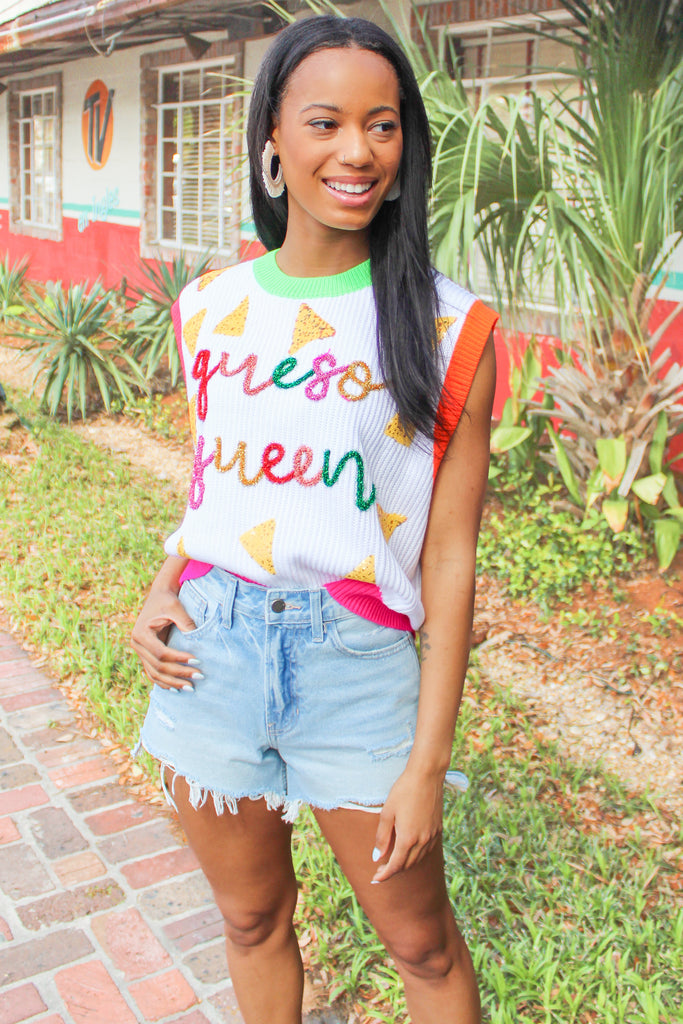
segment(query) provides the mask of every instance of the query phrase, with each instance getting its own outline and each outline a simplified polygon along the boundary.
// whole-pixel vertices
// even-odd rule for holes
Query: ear
[[[273,145],[275,155],[279,155],[279,127],[277,124],[273,124],[271,132],[269,138]]]

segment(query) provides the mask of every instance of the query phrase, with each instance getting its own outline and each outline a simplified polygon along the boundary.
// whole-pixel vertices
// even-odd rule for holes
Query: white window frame
[[[57,192],[58,186],[57,162],[58,158],[58,91],[55,85],[43,88],[19,89],[18,94],[20,116],[18,120],[19,138],[19,219],[22,224],[37,228],[54,230],[58,228],[59,205]],[[52,124],[52,176],[54,184],[51,205],[48,201],[49,193],[45,186],[46,176],[43,172],[42,196],[38,195],[36,164],[36,143],[34,125],[36,116]],[[26,118],[22,113],[24,101],[38,95],[42,96],[44,101],[49,94],[52,98],[52,114],[30,115]],[[30,167],[26,168],[25,157],[27,147],[24,141],[24,128],[28,124],[30,131],[29,145],[31,153]],[[41,220],[34,214],[41,198],[44,214]],[[27,173],[30,177],[30,190],[27,195],[25,184]],[[30,215],[26,217],[25,212],[27,201],[30,208]],[[52,217],[46,216],[50,204]],[[48,148],[43,141],[43,150]]]
[[[237,59],[228,55],[207,61],[166,65],[158,68],[156,163],[157,171],[157,214],[156,237],[165,250],[183,250],[197,252],[210,249],[225,258],[234,260],[239,254],[241,186],[238,180],[226,182],[226,177],[237,170],[227,166],[223,141],[230,130],[228,111],[240,102],[238,95],[229,95],[219,98],[167,101],[163,101],[164,75],[220,69],[226,74],[237,73]],[[168,238],[163,231],[164,214],[172,208],[163,205],[164,181],[163,149],[165,140],[163,123],[165,110],[178,110],[178,125],[182,127],[182,109],[199,107],[199,133],[198,138],[199,156],[198,199],[198,242],[193,244],[182,239],[182,195],[176,186],[173,211],[176,216],[176,238]],[[226,227],[222,209],[215,211],[218,222],[218,244],[202,239],[202,189],[204,177],[202,162],[203,147],[202,142],[203,110],[206,106],[220,104],[220,136],[218,197],[221,204],[227,191],[233,190],[235,213],[233,223]],[[178,165],[175,175],[177,185],[182,182],[182,135],[178,134]],[[237,133],[233,130],[233,151],[236,152]]]

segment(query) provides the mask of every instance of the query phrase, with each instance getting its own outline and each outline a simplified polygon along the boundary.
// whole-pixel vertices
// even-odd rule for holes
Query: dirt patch
[[[617,601],[606,588],[585,589],[568,610],[570,615],[579,608],[588,613],[588,626],[580,627],[561,622],[561,612],[545,623],[533,605],[509,601],[500,582],[486,577],[479,582],[474,628],[487,638],[476,649],[478,664],[487,677],[521,697],[533,716],[533,729],[542,739],[556,742],[563,753],[573,761],[592,767],[599,764],[619,777],[627,789],[639,793],[649,791],[657,802],[679,817],[683,817],[683,753],[680,742],[683,719],[683,654],[681,642],[683,619],[683,587],[680,555],[665,579],[652,566],[623,584],[623,599]]]

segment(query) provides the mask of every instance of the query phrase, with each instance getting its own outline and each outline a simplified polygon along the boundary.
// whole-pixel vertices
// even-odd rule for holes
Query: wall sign
[[[82,114],[82,136],[84,149],[87,161],[93,169],[98,170],[105,166],[111,151],[113,132],[113,101],[115,90],[109,90],[101,80],[95,80],[90,85],[85,96]]]

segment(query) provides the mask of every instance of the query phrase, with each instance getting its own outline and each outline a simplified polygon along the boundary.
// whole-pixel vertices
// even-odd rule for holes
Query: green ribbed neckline
[[[276,262],[276,253],[280,250],[273,250],[253,260],[254,275],[259,285],[270,294],[287,298],[308,298],[335,297],[354,292],[371,285],[371,272],[369,259],[345,272],[335,275],[316,277],[295,277],[287,275],[281,271]]]

